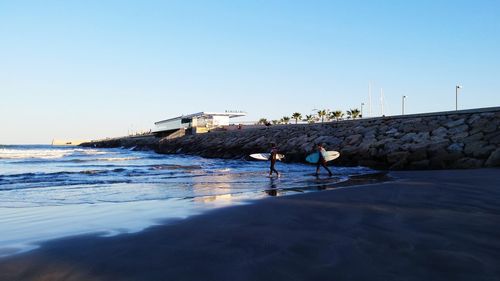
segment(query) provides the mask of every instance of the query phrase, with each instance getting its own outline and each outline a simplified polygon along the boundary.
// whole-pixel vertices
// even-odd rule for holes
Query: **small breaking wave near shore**
[[[34,146],[12,145],[13,146],[0,145],[0,159],[53,159],[62,158],[67,156],[88,155],[93,155],[106,154],[106,152],[100,151],[96,149],[89,149],[61,147],[61,148],[54,147],[52,148],[48,148],[45,146]]]

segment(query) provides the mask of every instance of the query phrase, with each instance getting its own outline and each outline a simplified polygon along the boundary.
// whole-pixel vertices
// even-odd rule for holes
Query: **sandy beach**
[[[156,226],[135,234],[129,234],[106,238],[91,235],[67,238],[46,243],[36,250],[0,260],[0,280],[500,280],[500,174],[498,169],[480,169],[476,170],[458,170],[391,172],[392,181],[381,183],[339,188],[318,192],[259,200],[247,205],[218,209],[205,214]]]

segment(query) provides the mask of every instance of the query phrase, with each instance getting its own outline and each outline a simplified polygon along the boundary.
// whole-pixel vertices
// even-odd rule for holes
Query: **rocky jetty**
[[[281,125],[258,129],[224,132],[213,132],[205,134],[185,136],[181,138],[160,141],[157,151],[161,153],[186,153],[207,157],[230,158],[245,158],[252,153],[269,151],[269,142],[275,142],[286,157],[287,161],[302,162],[315,143],[323,143],[327,149],[341,151],[341,156],[335,164],[349,166],[358,165],[381,169],[436,169],[496,167],[500,166],[500,107],[492,108],[399,116],[338,121],[316,124]]]
[[[278,125],[268,127],[224,132],[213,132],[170,139],[158,139],[153,136],[115,139],[87,143],[83,146],[100,147],[136,147],[136,149],[151,149],[164,154],[181,153],[199,155],[204,157],[233,159],[238,158],[247,158],[249,154],[268,151],[270,142],[275,142],[282,153],[286,154],[286,162],[302,162],[315,143],[323,143],[328,150],[336,150],[341,152],[341,157],[334,161],[336,165],[355,166],[359,165],[380,169],[400,170],[405,169],[434,169],[500,167],[500,107],[467,110],[351,120],[335,121],[316,124]]]
[[[158,144],[160,139],[157,138],[153,135],[145,135],[143,136],[130,136],[114,138],[110,138],[106,139],[93,141],[80,144],[80,146],[86,147],[99,148],[117,148],[121,147],[126,148],[134,148],[134,150],[158,150]]]

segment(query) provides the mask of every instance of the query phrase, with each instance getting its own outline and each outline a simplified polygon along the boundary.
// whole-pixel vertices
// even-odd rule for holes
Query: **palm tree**
[[[297,124],[299,119],[302,119],[302,117],[301,113],[297,112],[296,112],[292,114],[292,118],[295,119],[295,124]]]
[[[347,112],[348,116],[352,117],[352,119],[356,119],[356,118],[360,117],[360,113],[361,113],[359,109],[355,108],[355,109],[348,110]]]
[[[314,123],[315,119],[316,118],[312,115],[306,115],[305,120],[303,121],[307,121],[309,123]]]
[[[317,114],[320,119],[321,117],[321,122],[324,122],[324,119],[327,114],[328,110],[324,109],[323,110],[319,110]]]
[[[266,118],[261,118],[257,123],[257,124],[266,125],[268,122]]]
[[[344,113],[342,111],[338,110],[337,110],[333,112],[331,112],[330,117],[332,119],[334,119],[338,121],[344,116]]]
[[[356,109],[351,109],[351,114],[352,112],[353,119],[355,119],[361,116],[360,113],[361,115],[361,111],[359,109],[355,108]]]
[[[273,125],[279,124],[281,122],[278,120],[273,120],[271,121]]]
[[[281,119],[284,124],[288,124],[290,120],[290,117],[284,116],[285,117],[281,117],[283,118]]]

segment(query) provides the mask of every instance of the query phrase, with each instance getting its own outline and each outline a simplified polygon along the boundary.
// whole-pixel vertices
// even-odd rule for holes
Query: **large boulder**
[[[496,150],[492,152],[488,158],[485,163],[485,166],[490,167],[500,167],[500,148],[497,148]]]
[[[451,152],[462,152],[464,147],[464,144],[462,143],[453,143],[447,147],[447,150]]]
[[[465,123],[465,118],[462,118],[457,120],[451,121],[450,121],[444,124],[444,126],[448,128],[448,129],[461,125]]]
[[[446,128],[441,126],[441,127],[438,128],[433,130],[431,133],[432,137],[442,138],[446,136],[447,135],[447,131],[448,131]]]
[[[483,166],[484,160],[476,159],[474,158],[470,158],[466,157],[468,158],[463,158],[456,161],[451,165],[452,168],[463,169],[479,168]]]
[[[491,152],[495,150],[495,146],[491,145],[488,145],[488,143],[484,141],[475,141],[477,142],[472,142],[466,145],[465,146],[464,151],[466,155],[472,156],[475,158],[485,158],[489,156]]]

